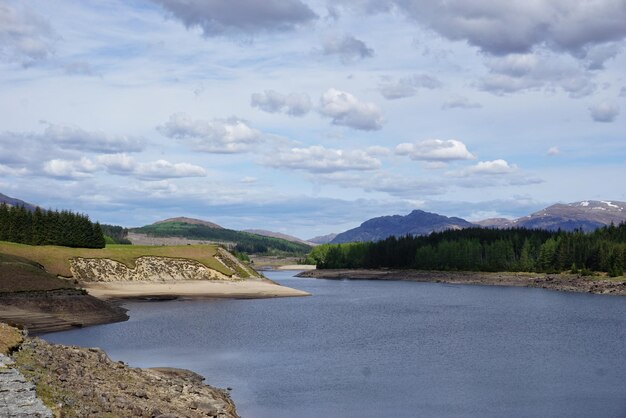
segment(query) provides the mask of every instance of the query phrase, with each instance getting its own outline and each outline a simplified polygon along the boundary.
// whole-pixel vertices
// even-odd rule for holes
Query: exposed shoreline
[[[195,280],[156,282],[139,281],[97,282],[86,282],[80,284],[89,294],[100,299],[175,299],[179,298],[192,299],[210,299],[217,298],[240,299],[259,299],[264,298],[309,296],[309,293],[276,284],[268,280],[258,279],[260,280],[248,279],[239,281]]]
[[[594,276],[589,277],[567,274],[521,273],[509,272],[466,272],[444,271],[395,270],[385,269],[375,270],[357,269],[330,269],[305,271],[296,276],[301,277],[326,279],[375,280],[400,280],[420,282],[435,282],[439,283],[506,286],[541,288],[561,291],[626,296],[626,277],[612,278]]]

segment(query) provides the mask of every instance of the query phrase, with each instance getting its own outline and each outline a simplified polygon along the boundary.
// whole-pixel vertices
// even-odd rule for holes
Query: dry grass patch
[[[7,355],[13,349],[19,345],[23,340],[23,336],[19,330],[4,323],[0,323],[0,353]]]

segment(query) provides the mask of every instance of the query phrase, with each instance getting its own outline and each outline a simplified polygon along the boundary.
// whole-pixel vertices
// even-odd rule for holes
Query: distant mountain
[[[425,235],[435,232],[451,229],[461,229],[471,227],[475,225],[463,219],[454,217],[448,217],[441,215],[420,210],[415,210],[406,216],[396,215],[379,217],[371,219],[363,223],[358,227],[339,234],[330,243],[360,242],[369,241],[378,241],[391,236],[416,235]]]
[[[241,232],[246,232],[263,236],[283,239],[288,241],[293,242],[299,243],[307,245],[311,245],[311,243],[305,241],[299,238],[289,235],[281,233],[266,230],[258,229],[248,229]]]
[[[129,229],[128,237],[133,243],[138,242],[149,243],[153,245],[157,245],[166,243],[182,245],[192,243],[204,242],[221,243],[236,251],[254,254],[279,254],[302,255],[307,253],[312,246],[299,242],[294,242],[283,239],[246,232],[227,229],[213,223],[196,219],[177,217],[141,227]]]
[[[30,211],[34,211],[36,208],[36,206],[18,199],[10,197],[1,193],[0,194],[0,203],[6,203],[7,205],[14,206],[22,206],[29,210]]]
[[[183,223],[193,225],[202,225],[206,226],[210,228],[223,229],[223,227],[214,223],[207,221],[192,218],[184,217],[174,217],[176,218],[171,218],[160,221],[155,222],[154,225],[159,224],[175,222]]]
[[[504,220],[500,219],[492,220],[488,219],[476,223],[482,226],[500,228],[522,227],[533,229],[539,229],[572,231],[578,229],[585,231],[592,231],[598,228],[612,223],[619,224],[626,221],[626,202],[610,201],[596,201],[590,200],[564,204],[557,204],[553,205],[527,216],[512,220]]]
[[[319,244],[324,244],[329,243],[334,240],[337,235],[337,234],[333,233],[325,235],[315,237],[308,240],[307,241],[311,243],[321,245]]]

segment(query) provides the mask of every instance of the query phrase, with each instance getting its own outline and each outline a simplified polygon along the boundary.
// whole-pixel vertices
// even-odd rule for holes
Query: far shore
[[[572,274],[555,274],[512,272],[472,272],[438,271],[401,270],[383,269],[373,270],[359,269],[319,269],[298,273],[298,277],[329,279],[378,280],[400,280],[422,282],[431,282],[455,284],[467,284],[542,288],[561,291],[626,296],[626,277],[611,278],[604,276],[580,276]]]
[[[85,282],[80,285],[91,295],[101,299],[175,299],[179,298],[190,299],[207,299],[218,298],[247,299],[309,296],[309,293],[277,284],[264,280],[253,280],[252,279],[237,281],[199,280],[156,282],[135,281],[101,282]]]

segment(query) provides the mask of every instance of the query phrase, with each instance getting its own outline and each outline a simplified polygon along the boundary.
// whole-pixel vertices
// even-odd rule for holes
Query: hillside
[[[10,197],[1,193],[0,194],[0,203],[5,203],[10,206],[20,206],[24,207],[28,210],[30,211],[34,211],[35,210],[37,206],[33,205],[22,200],[16,198]]]
[[[610,201],[595,201],[591,200],[562,204],[555,204],[527,216],[512,220],[500,218],[496,219],[489,219],[477,222],[477,224],[485,227],[500,228],[521,227],[535,229],[557,230],[572,231],[578,229],[589,232],[612,223],[616,225],[626,221],[626,202]]]
[[[224,229],[223,227],[214,223],[207,221],[192,218],[184,217],[177,217],[173,218],[170,218],[163,220],[155,222],[155,224],[165,224],[174,222],[183,223],[194,225],[202,225],[211,228],[220,229]]]
[[[333,233],[325,235],[315,237],[308,240],[308,242],[319,245],[322,244],[330,243],[337,235],[338,234]]]
[[[275,238],[283,239],[287,241],[304,244],[310,246],[312,244],[297,237],[281,233],[260,229],[248,229],[241,232],[246,232],[258,235]]]
[[[398,236],[411,235],[418,236],[451,229],[461,229],[476,226],[471,223],[460,218],[444,216],[419,210],[415,210],[405,216],[398,215],[378,217],[364,222],[358,227],[339,234],[330,243],[364,242],[371,241],[379,241],[391,236]]]
[[[235,251],[253,254],[306,254],[310,249],[310,245],[302,243],[288,241],[284,239],[259,235],[252,233],[221,228],[210,227],[199,222],[190,223],[186,221],[162,221],[151,225],[131,229],[130,233],[141,234],[157,238],[183,238],[189,240],[193,240],[218,243],[224,244]]]
[[[44,267],[46,271],[52,274],[65,277],[73,277],[70,268],[70,259],[79,257],[89,259],[109,259],[117,261],[130,268],[134,268],[137,259],[148,256],[187,259],[199,262],[209,268],[228,276],[237,274],[241,277],[248,277],[246,270],[228,267],[225,263],[217,258],[218,247],[214,245],[176,246],[144,246],[112,245],[99,249],[74,248],[55,246],[33,246],[4,242],[0,242],[0,253],[26,258]]]

